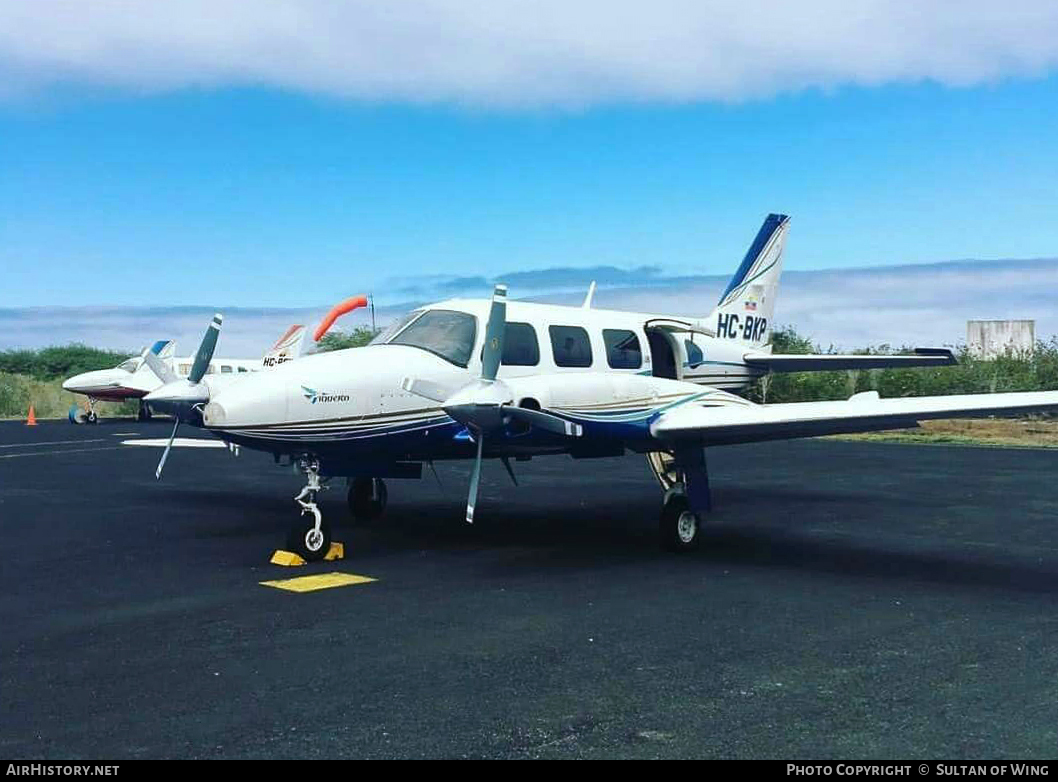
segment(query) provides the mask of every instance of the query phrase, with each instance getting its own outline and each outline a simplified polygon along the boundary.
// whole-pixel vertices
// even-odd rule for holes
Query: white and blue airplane
[[[444,459],[473,459],[465,518],[473,523],[482,461],[498,457],[514,480],[510,461],[559,454],[588,458],[643,452],[664,492],[659,528],[663,545],[678,551],[698,546],[703,515],[711,509],[705,449],[729,444],[918,426],[919,420],[1058,409],[1058,392],[1017,393],[881,399],[876,392],[861,393],[843,401],[759,405],[733,393],[767,372],[947,365],[956,361],[949,350],[922,350],[910,355],[776,355],[769,345],[788,223],[786,215],[770,214],[714,310],[700,318],[594,309],[590,293],[581,307],[507,301],[506,286],[497,285],[492,299],[454,299],[416,309],[391,325],[366,347],[309,355],[265,373],[209,380],[204,376],[220,331],[220,315],[211,323],[187,380],[173,377],[145,398],[151,405],[179,415],[155,475],[160,476],[181,420],[202,426],[227,443],[272,453],[278,462],[286,458],[306,475],[306,485],[295,498],[302,511],[289,536],[288,547],[310,561],[328,552],[331,532],[315,500],[325,481],[339,476],[349,479],[348,503],[354,518],[363,521],[380,517],[387,503],[386,478],[421,478],[423,466]]]

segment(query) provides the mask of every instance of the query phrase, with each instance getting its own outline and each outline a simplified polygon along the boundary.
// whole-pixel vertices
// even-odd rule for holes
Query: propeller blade
[[[195,357],[188,379],[190,383],[197,384],[207,372],[211,360],[216,346],[223,318],[220,313],[214,315],[212,320],[203,338]]]
[[[477,452],[471,476],[467,504],[466,519],[467,523],[472,524],[473,520],[475,507],[477,500],[481,468],[482,464],[483,444],[484,438],[480,430],[477,434]]]
[[[503,406],[502,414],[559,435],[570,437],[580,437],[584,433],[581,425],[548,413],[526,408],[514,406]]]
[[[507,286],[501,284],[495,286],[492,304],[486,330],[482,359],[482,379],[490,381],[496,379],[502,356],[506,322],[506,306]]]
[[[402,389],[409,392],[435,402],[443,402],[451,396],[452,391],[440,384],[427,380],[417,378],[405,377],[402,381],[401,385]]]
[[[165,362],[152,352],[148,351],[144,357],[144,361],[151,371],[165,384],[177,381],[178,377]]]
[[[164,450],[156,470],[156,479],[160,479],[161,474],[175,439],[180,422],[180,418],[177,418],[174,424],[171,436]]]

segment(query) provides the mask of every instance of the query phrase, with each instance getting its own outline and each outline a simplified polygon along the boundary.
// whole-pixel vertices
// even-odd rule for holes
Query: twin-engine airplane
[[[711,508],[705,448],[729,444],[918,426],[918,420],[1058,409],[1058,392],[880,399],[876,392],[859,393],[845,401],[758,405],[732,393],[766,372],[954,364],[950,350],[922,350],[908,356],[776,355],[768,346],[789,218],[770,214],[712,313],[701,319],[592,309],[590,292],[581,308],[506,301],[506,287],[499,284],[490,300],[451,300],[417,309],[389,327],[365,347],[306,356],[269,372],[235,378],[219,387],[203,380],[220,328],[219,315],[210,326],[187,380],[174,378],[145,397],[149,404],[178,414],[170,445],[181,420],[201,425],[227,442],[286,457],[306,475],[307,483],[295,499],[302,513],[290,532],[288,546],[310,561],[328,552],[331,531],[315,500],[327,478],[349,478],[348,504],[356,520],[380,517],[388,501],[384,478],[421,478],[422,466],[443,459],[473,459],[465,520],[473,522],[482,460],[499,457],[514,480],[510,461],[556,454],[585,458],[643,452],[664,492],[659,531],[664,546],[680,551],[698,546],[703,515]],[[157,467],[159,477],[170,447]]]
[[[152,416],[151,406],[143,399],[147,394],[163,385],[159,375],[150,369],[147,359],[148,353],[161,361],[177,376],[188,377],[194,359],[174,357],[176,342],[171,340],[160,340],[141,352],[110,369],[91,371],[72,376],[62,383],[63,389],[87,397],[87,410],[83,411],[76,407],[71,410],[70,421],[76,423],[96,423],[99,417],[95,409],[95,401],[123,401],[131,399],[139,400],[138,421],[149,420]],[[305,329],[304,325],[292,325],[267,352],[262,359],[214,359],[208,364],[207,374],[218,373],[222,375],[245,373],[275,366],[298,357],[304,340]]]

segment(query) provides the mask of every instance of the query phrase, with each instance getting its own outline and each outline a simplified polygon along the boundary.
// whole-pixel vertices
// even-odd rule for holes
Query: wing
[[[752,352],[744,355],[743,359],[747,365],[766,369],[776,372],[819,371],[857,369],[888,368],[932,367],[954,365],[958,363],[952,351],[947,349],[916,348],[912,355],[851,355],[829,354],[773,354]]]
[[[708,445],[715,445],[916,427],[920,420],[1024,413],[1034,411],[1058,410],[1058,391],[1011,393],[882,399],[874,392],[864,392],[844,401],[702,407],[679,407],[661,415],[651,426],[652,435],[663,440],[696,440]]]

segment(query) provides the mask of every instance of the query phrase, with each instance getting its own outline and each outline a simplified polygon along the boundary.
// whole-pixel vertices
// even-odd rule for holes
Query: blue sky
[[[771,71],[758,64],[760,32],[702,24],[708,52],[735,50],[730,58],[657,69],[663,53],[638,58],[637,17],[613,31],[585,24],[600,39],[570,66],[553,32],[510,19],[501,43],[476,51],[495,27],[466,38],[464,16],[450,30],[439,22],[428,41],[443,47],[445,68],[410,45],[403,61],[381,47],[354,60],[317,26],[271,27],[247,43],[239,2],[216,2],[213,16],[187,17],[189,31],[215,24],[219,49],[180,31],[179,18],[130,30],[127,15],[57,24],[31,46],[0,33],[0,74],[19,87],[0,96],[0,307],[95,304],[305,307],[372,290],[380,302],[404,301],[410,284],[559,267],[654,266],[661,275],[720,274],[732,271],[768,210],[794,216],[786,264],[798,270],[967,259],[1058,257],[1058,78],[1055,74],[1054,12],[1033,22],[1042,42],[968,4],[963,27],[949,29],[946,17],[921,20],[925,54],[906,50],[913,35],[882,6],[854,32],[879,48],[868,57],[844,44],[848,30],[817,37],[806,22],[802,41],[790,53],[766,41]],[[360,1],[353,17],[326,20],[357,30],[373,25],[403,46],[411,34]],[[986,35],[996,60],[966,63],[963,51]],[[138,56],[111,56],[116,35],[141,44]],[[345,12],[312,0],[290,0],[304,14]],[[262,42],[307,56],[255,59]],[[681,29],[661,26],[651,34],[679,46]],[[446,66],[464,43],[479,58]],[[37,12],[4,3],[0,16]],[[445,4],[427,3],[434,14],[453,15]]]
[[[1058,78],[965,89],[923,85],[804,93],[733,105],[651,106],[515,111],[369,105],[267,90],[194,90],[154,96],[55,97],[5,107],[0,114],[0,262],[7,270],[0,305],[87,303],[200,303],[301,306],[370,288],[386,299],[389,279],[426,275],[485,275],[554,266],[655,265],[670,273],[719,273],[733,268],[764,214],[771,209],[794,215],[787,268],[858,266],[964,258],[1020,258],[1058,255]]]

